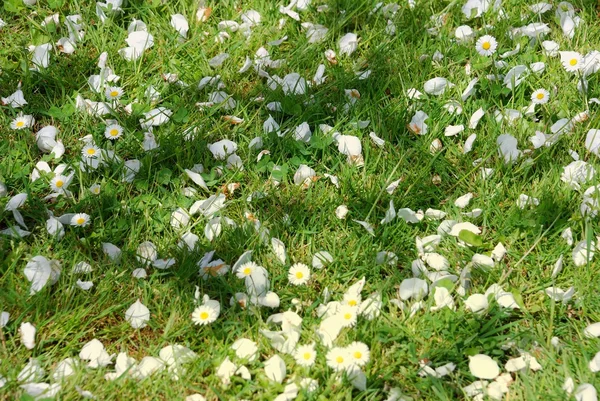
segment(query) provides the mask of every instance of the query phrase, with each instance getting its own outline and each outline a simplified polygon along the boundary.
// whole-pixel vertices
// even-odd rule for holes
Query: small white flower
[[[195,309],[192,313],[192,321],[197,325],[207,325],[213,323],[218,317],[220,313],[220,310],[209,304],[203,304]]]
[[[123,127],[117,124],[112,124],[108,126],[107,126],[105,130],[105,136],[106,138],[111,140],[115,140],[121,137],[123,133]]]
[[[100,156],[100,149],[96,146],[92,144],[87,144],[82,150],[82,155],[83,157],[92,159],[93,158],[99,158]]]
[[[369,347],[365,344],[361,342],[357,342],[353,342],[347,347],[348,353],[353,364],[359,367],[361,367],[365,365],[369,362],[370,358],[370,352]]]
[[[560,51],[560,55],[563,66],[567,72],[576,72],[580,70],[582,65],[583,59],[582,55],[580,53],[571,51]]]
[[[352,358],[348,353],[347,349],[338,347],[334,347],[327,353],[326,357],[327,361],[327,365],[332,369],[336,371],[342,371],[348,369],[352,364]]]
[[[304,367],[309,367],[313,365],[315,361],[316,357],[315,344],[313,343],[311,344],[298,346],[294,354],[295,359],[297,364]]]
[[[340,324],[344,327],[352,327],[356,324],[358,311],[358,307],[354,307],[349,305],[342,305],[339,309],[338,315],[340,319]]]
[[[236,276],[241,279],[243,279],[247,277],[249,277],[255,272],[258,267],[258,266],[255,262],[250,261],[239,266],[239,267],[236,272]]]
[[[476,41],[476,49],[479,54],[483,56],[490,56],[496,52],[497,48],[497,43],[496,39],[492,36],[488,35],[484,35]]]
[[[300,263],[296,263],[290,267],[288,274],[288,279],[292,285],[300,286],[305,284],[309,281],[310,277],[310,270],[308,266],[304,264]]]
[[[532,102],[535,104],[546,104],[549,100],[549,93],[547,90],[543,89],[538,89],[532,93],[531,98]]]
[[[101,191],[101,186],[98,184],[94,184],[90,186],[89,190],[92,194],[97,195],[99,195]]]
[[[77,213],[71,218],[70,225],[74,226],[83,227],[87,226],[89,223],[90,217],[88,214],[82,213]]]
[[[108,100],[116,100],[120,98],[123,94],[123,91],[121,87],[108,86],[105,91],[105,95]]]
[[[51,181],[50,185],[52,189],[55,193],[64,193],[67,189],[70,183],[71,179],[72,178],[62,175],[56,175]]]
[[[342,304],[343,305],[347,305],[351,307],[359,307],[362,301],[362,299],[360,293],[350,292],[352,293],[345,293],[343,297]]]
[[[11,129],[17,130],[24,129],[32,127],[35,121],[32,115],[27,115],[19,114],[11,123],[10,125]]]

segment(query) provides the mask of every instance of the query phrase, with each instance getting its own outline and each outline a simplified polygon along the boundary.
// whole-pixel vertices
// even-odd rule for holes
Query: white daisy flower
[[[57,193],[64,193],[67,189],[68,185],[70,184],[71,178],[63,175],[57,175],[51,180],[50,185],[53,191]]]
[[[301,285],[305,285],[309,281],[310,277],[310,270],[308,266],[304,264],[300,263],[296,263],[290,267],[288,274],[288,279],[292,285],[300,286]]]
[[[543,89],[537,89],[532,93],[531,98],[531,99],[534,104],[546,104],[549,100],[549,93],[547,90]]]
[[[259,267],[256,263],[250,261],[239,266],[236,272],[236,276],[241,279],[243,279],[252,275],[254,271]]]
[[[92,194],[97,195],[99,195],[101,191],[101,186],[98,184],[94,184],[90,186],[89,190]]]
[[[86,158],[99,158],[100,156],[100,149],[96,146],[92,144],[87,144],[82,150],[82,156]]]
[[[476,45],[476,49],[479,54],[483,56],[490,56],[495,53],[498,45],[496,39],[492,36],[488,35],[484,35],[477,40]]]
[[[357,342],[355,341],[346,348],[353,364],[359,367],[361,367],[365,365],[369,362],[370,358],[370,352],[369,347],[365,344],[361,342]]]
[[[192,321],[197,325],[207,325],[213,323],[218,318],[220,311],[211,304],[204,304],[197,307],[192,313]]]
[[[121,87],[108,86],[105,91],[105,95],[108,100],[116,100],[120,98],[123,94],[123,91]]]
[[[77,213],[71,218],[70,225],[75,226],[84,227],[88,225],[89,223],[90,217],[88,214],[82,213]]]
[[[17,130],[24,129],[32,127],[35,121],[32,115],[27,115],[19,114],[11,123],[10,125],[11,129]]]
[[[342,371],[347,369],[352,365],[352,361],[351,357],[348,353],[347,349],[339,347],[334,347],[328,351],[326,356],[327,364],[330,368],[336,371]]]
[[[301,345],[297,347],[294,356],[297,364],[304,367],[309,367],[313,365],[315,361],[316,357],[315,344],[313,343],[308,345]]]
[[[105,132],[105,137],[111,140],[115,140],[121,137],[123,133],[123,127],[117,124],[111,124],[106,127]]]
[[[338,315],[340,318],[341,323],[343,327],[351,327],[355,325],[357,320],[358,309],[357,307],[353,307],[349,305],[343,305],[339,308]]]
[[[343,297],[342,303],[343,305],[347,305],[353,307],[359,307],[362,301],[361,296],[359,293],[345,293]]]
[[[560,55],[563,66],[567,72],[575,72],[579,71],[583,62],[583,58],[581,54],[577,52],[569,51],[560,51]]]

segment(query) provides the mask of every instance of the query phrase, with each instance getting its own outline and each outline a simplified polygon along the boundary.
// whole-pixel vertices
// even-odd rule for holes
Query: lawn
[[[0,13],[0,400],[280,400],[596,400],[600,362],[600,266],[595,255],[598,240],[600,129],[600,26],[596,1],[534,3],[517,0],[414,0],[385,3],[369,0],[236,1],[232,0],[116,0],[101,2],[66,0],[4,0]]]

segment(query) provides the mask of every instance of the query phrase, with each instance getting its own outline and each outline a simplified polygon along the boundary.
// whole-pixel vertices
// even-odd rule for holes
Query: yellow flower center
[[[358,351],[355,351],[353,355],[355,359],[359,359],[362,358],[362,353]]]
[[[100,188],[96,187],[92,189],[92,192],[95,194],[99,194],[100,192]]]
[[[203,321],[204,320],[208,319],[209,315],[206,311],[200,313],[200,317]]]
[[[115,90],[114,90],[110,92],[110,96],[113,97],[117,97],[119,94],[119,92]]]
[[[569,64],[572,66],[573,66],[577,65],[578,61],[576,58],[574,58],[570,60]]]
[[[94,148],[90,148],[88,149],[87,149],[86,153],[89,155],[95,155],[96,151]]]
[[[20,128],[24,126],[26,124],[22,121],[18,121],[16,124],[16,126]]]
[[[298,279],[302,279],[304,276],[305,275],[301,272],[299,271],[295,273],[296,278]]]
[[[352,316],[352,314],[351,313],[348,313],[344,314],[344,319],[349,320],[351,320]]]
[[[485,50],[489,50],[491,47],[491,43],[489,42],[485,42],[482,44],[482,48]]]
[[[311,358],[311,354],[308,352],[307,352],[303,354],[303,359],[305,360],[309,360]]]
[[[336,362],[340,364],[344,362],[344,358],[341,356],[337,356],[336,358]]]
[[[57,186],[55,187],[61,188],[64,184],[65,183],[61,180],[57,180],[59,181],[56,181],[55,185]]]
[[[355,300],[350,300],[348,303],[349,306],[355,306],[357,305],[357,301]]]
[[[109,131],[109,135],[113,136],[114,137],[118,136],[119,132],[117,129],[113,129]]]
[[[80,217],[80,219],[79,217],[76,221],[76,223],[79,225],[81,225],[85,223],[85,219]]]
[[[245,269],[244,267],[243,274],[246,275],[250,275],[251,273],[251,268],[247,267]]]
[[[540,93],[542,92],[538,93],[536,97],[538,98],[536,99],[540,99],[540,100],[544,98],[544,93]]]

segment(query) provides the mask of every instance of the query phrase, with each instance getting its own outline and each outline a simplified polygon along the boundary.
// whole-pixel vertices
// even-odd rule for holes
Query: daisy
[[[70,183],[70,177],[69,177],[62,175],[57,175],[51,180],[50,185],[53,191],[57,193],[62,193],[66,192],[67,188]]]
[[[192,313],[192,321],[197,325],[205,325],[213,323],[217,319],[219,315],[219,311],[209,305],[204,304],[196,308]]]
[[[338,315],[340,318],[341,323],[343,327],[351,327],[355,325],[357,320],[357,315],[358,309],[357,307],[353,307],[349,305],[343,305],[339,308]]]
[[[108,126],[107,126],[105,130],[105,137],[111,140],[115,140],[121,137],[123,132],[123,129],[120,125],[116,124],[112,124]]]
[[[87,144],[82,150],[82,156],[86,158],[98,158],[100,155],[100,149],[96,146],[92,144]]]
[[[476,41],[476,49],[479,54],[483,56],[490,56],[495,53],[497,47],[497,43],[496,39],[492,36],[488,35],[484,35]]]
[[[361,299],[361,295],[357,293],[354,293],[350,294],[344,294],[342,303],[343,305],[347,305],[353,307],[358,307],[360,304],[362,300]]]
[[[94,184],[90,186],[89,190],[92,194],[97,195],[99,195],[101,190],[101,186],[98,184]]]
[[[547,90],[543,89],[538,89],[532,93],[531,98],[532,102],[535,104],[546,104],[549,100],[549,93]]]
[[[309,281],[310,277],[310,271],[308,266],[304,264],[300,263],[296,263],[290,267],[288,275],[288,279],[292,285],[300,286],[301,285],[305,285]]]
[[[71,218],[70,225],[82,227],[88,226],[90,217],[88,214],[82,213],[77,213]]]
[[[116,87],[108,86],[105,91],[105,95],[108,100],[115,100],[119,99],[122,95],[123,91],[120,87]]]
[[[241,279],[251,276],[258,266],[256,263],[252,262],[248,262],[239,266],[236,272],[236,276]]]
[[[11,123],[10,125],[11,129],[18,130],[32,127],[35,121],[32,115],[27,115],[19,114]]]
[[[352,361],[351,357],[348,353],[347,349],[338,347],[334,347],[328,352],[326,356],[327,364],[330,368],[336,371],[342,371],[347,369],[352,365]]]
[[[567,72],[575,72],[580,70],[583,59],[582,55],[580,53],[571,51],[561,51],[560,55],[563,66]]]
[[[313,343],[311,344],[298,346],[294,354],[295,359],[297,364],[304,367],[309,367],[313,365],[315,361],[316,357],[315,344]]]
[[[361,342],[357,342],[355,341],[346,348],[351,358],[350,358],[353,364],[359,367],[361,367],[365,365],[369,362],[370,358],[370,351],[367,345]]]

